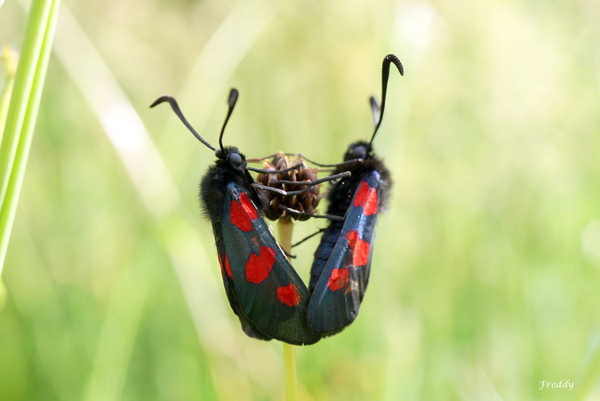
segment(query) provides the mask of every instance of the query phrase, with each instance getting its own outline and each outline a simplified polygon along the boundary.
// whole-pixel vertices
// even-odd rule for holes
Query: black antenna
[[[239,96],[239,92],[237,89],[233,88],[230,91],[228,99],[228,112],[222,127],[219,138],[219,145],[222,151],[224,150],[223,144],[222,143],[222,139],[224,132],[225,128],[232,113]]]
[[[205,145],[215,152],[216,152],[216,149],[202,138],[191,125],[184,116],[179,107],[176,100],[171,96],[165,95],[158,98],[155,102],[151,104],[150,109],[161,103],[166,102],[170,104],[172,108],[175,113],[183,123],[192,133],[195,137]]]
[[[372,95],[369,100],[370,102],[371,107],[374,121],[374,125],[376,128],[379,120],[380,112],[380,107],[376,100]]]
[[[384,115],[387,86],[389,77],[390,65],[392,63],[396,66],[399,71],[401,75],[404,75],[404,69],[400,61],[396,56],[392,54],[388,54],[383,60],[382,69],[382,97],[381,104],[382,105],[378,106],[374,98],[371,97],[370,101],[372,110],[374,115],[375,124],[375,128],[370,143],[371,144],[382,122],[383,115]],[[378,115],[375,115],[376,111],[379,111]]]

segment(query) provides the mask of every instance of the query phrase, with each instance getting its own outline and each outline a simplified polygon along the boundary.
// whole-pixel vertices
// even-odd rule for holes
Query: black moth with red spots
[[[219,150],[213,147],[198,135],[182,114],[175,100],[169,96],[163,96],[153,103],[151,107],[167,101],[181,120],[200,141],[215,152],[217,159],[203,177],[200,186],[200,202],[206,218],[211,222],[226,292],[230,305],[240,320],[244,332],[251,337],[264,340],[275,339],[292,344],[306,345],[318,342],[321,336],[307,329],[306,314],[309,298],[309,292],[271,233],[258,208],[260,200],[253,186],[254,182],[248,171],[245,157],[236,147],[224,147],[221,142],[224,130],[238,97],[238,91],[232,88],[229,98],[229,110],[219,137]]]
[[[340,165],[332,174],[338,174],[345,171],[351,171],[351,176],[333,184],[328,193],[328,215],[344,217],[344,221],[332,220],[324,231],[311,268],[311,278],[309,288],[311,298],[308,307],[307,321],[310,330],[324,336],[334,334],[342,330],[354,321],[357,315],[368,284],[375,224],[378,212],[385,206],[391,183],[390,175],[382,160],[373,153],[372,142],[382,121],[384,110],[390,64],[394,64],[403,76],[403,66],[396,56],[390,54],[384,58],[382,68],[382,102],[380,108],[372,97],[371,104],[375,120],[375,129],[370,142],[358,141],[350,145],[344,156],[344,162],[356,161],[356,163]]]
[[[304,190],[284,192],[280,189],[273,191],[283,196],[297,196],[316,189],[315,185],[325,180],[339,179],[342,172],[346,176],[333,184],[328,196],[330,224],[324,232],[313,262],[309,290],[304,284],[271,233],[262,213],[265,206],[255,189],[268,190],[269,186],[255,183],[248,170],[259,171],[266,174],[280,174],[289,170],[261,170],[249,168],[244,155],[236,147],[224,147],[222,143],[223,133],[238,98],[238,91],[232,88],[229,98],[229,110],[219,136],[219,150],[206,142],[185,119],[173,97],[163,96],[156,100],[151,107],[167,101],[187,128],[206,146],[215,152],[217,159],[203,177],[200,186],[200,202],[205,216],[211,222],[226,292],[230,305],[240,320],[244,332],[251,337],[264,340],[275,339],[292,344],[307,345],[315,343],[325,336],[337,333],[353,322],[357,315],[368,283],[376,217],[386,202],[391,182],[389,172],[380,159],[372,152],[372,142],[383,118],[390,64],[394,64],[403,76],[403,66],[393,54],[384,58],[381,108],[372,97],[371,104],[375,120],[375,129],[370,142],[360,141],[351,144],[344,157],[344,162],[327,178],[310,182],[301,179]],[[300,214],[310,217],[311,212]]]

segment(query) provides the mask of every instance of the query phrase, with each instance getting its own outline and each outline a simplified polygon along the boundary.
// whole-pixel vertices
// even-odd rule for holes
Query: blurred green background
[[[33,145],[3,276],[8,295],[0,316],[0,400],[283,400],[284,382],[281,343],[253,341],[242,333],[225,297],[209,224],[200,217],[197,198],[198,181],[215,156],[191,136],[166,105],[150,111],[149,104],[165,92],[175,96],[190,121],[209,142],[216,144],[230,86],[242,92],[224,140],[254,158],[279,151],[301,152],[321,162],[338,162],[350,141],[369,138],[373,126],[367,96],[380,94],[380,65],[386,53],[395,53],[405,65],[405,78],[392,71],[386,117],[374,145],[392,171],[394,183],[389,209],[379,220],[369,289],[356,322],[340,334],[297,350],[301,400],[533,400],[600,399],[599,378],[600,314],[600,4],[596,1],[389,1],[145,0],[65,0],[62,6]],[[21,46],[27,15],[19,1],[6,1],[0,10],[0,45]],[[298,247],[294,264],[306,279],[317,240]],[[301,239],[323,223],[297,223],[295,239]],[[574,388],[539,389],[542,381],[574,383]]]

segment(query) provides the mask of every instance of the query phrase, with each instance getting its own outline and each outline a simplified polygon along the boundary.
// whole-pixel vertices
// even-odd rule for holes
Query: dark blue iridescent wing
[[[332,248],[331,253],[324,266],[313,266],[313,270],[320,268],[321,272],[315,286],[308,306],[307,321],[310,330],[323,335],[334,334],[353,322],[357,315],[369,280],[370,267],[375,224],[380,203],[380,190],[383,182],[380,174],[376,169],[365,173],[359,182],[341,228],[337,237],[323,238],[320,247],[320,251],[325,252]],[[315,264],[323,262],[317,257]],[[333,248],[329,243],[335,241]]]
[[[221,207],[220,235],[222,236],[222,249],[218,249],[225,284],[231,303],[235,303],[244,327],[244,318],[251,324],[250,331],[256,329],[265,336],[292,344],[303,345],[316,343],[321,337],[309,331],[306,322],[306,312],[310,295],[305,285],[292,266],[270,231],[269,227],[244,189],[231,181],[225,188],[225,194]]]

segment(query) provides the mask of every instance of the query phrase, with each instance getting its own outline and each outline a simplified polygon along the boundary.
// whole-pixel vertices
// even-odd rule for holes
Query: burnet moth
[[[311,331],[323,335],[329,335],[337,333],[353,322],[357,316],[369,279],[375,225],[378,214],[386,204],[391,184],[390,174],[383,161],[373,153],[372,143],[381,124],[384,111],[390,64],[394,64],[403,76],[404,72],[400,59],[391,54],[384,58],[382,68],[382,98],[380,108],[374,98],[370,99],[375,121],[375,128],[370,141],[358,141],[351,144],[344,155],[344,162],[333,173],[338,174],[344,171],[351,171],[351,176],[331,185],[327,198],[329,203],[327,214],[343,217],[343,221],[330,219],[328,227],[324,230],[311,269],[311,278],[309,288],[311,295],[307,315],[308,326]]]
[[[226,292],[231,307],[240,320],[244,332],[251,337],[264,340],[276,339],[290,344],[305,345],[316,343],[322,336],[309,330],[306,321],[306,313],[309,300],[309,291],[290,263],[273,236],[260,210],[260,199],[254,187],[254,181],[249,173],[245,157],[236,147],[223,146],[222,141],[224,131],[238,98],[238,91],[232,88],[228,101],[228,112],[220,133],[218,149],[212,146],[201,137],[185,119],[173,97],[163,96],[156,100],[151,107],[167,101],[185,125],[203,144],[215,152],[217,159],[204,175],[200,184],[200,203],[205,216],[211,222]]]

